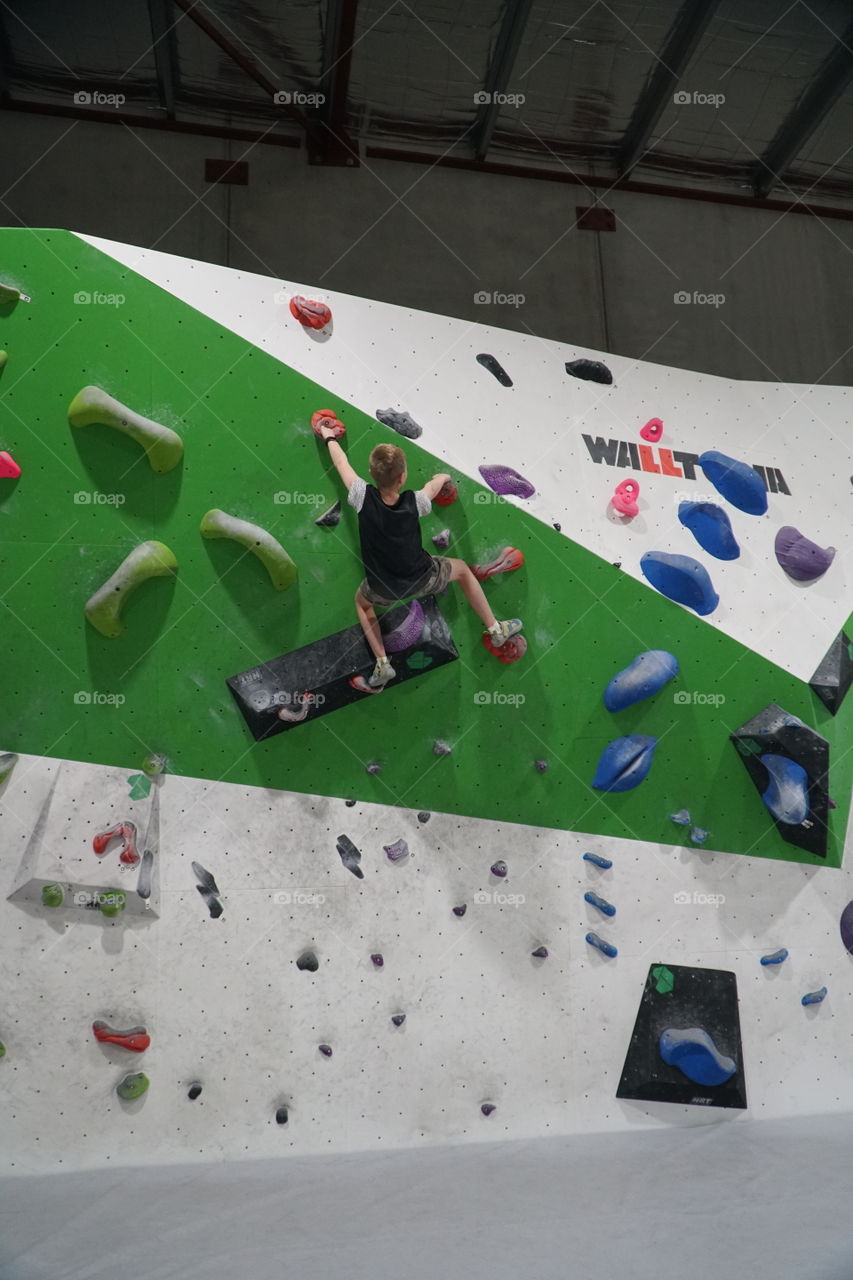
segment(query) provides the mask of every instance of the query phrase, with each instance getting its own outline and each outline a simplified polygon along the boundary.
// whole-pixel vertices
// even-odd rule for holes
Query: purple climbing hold
[[[489,1103],[483,1103],[480,1109],[482,1114],[486,1117],[488,1117],[494,1113],[496,1109],[496,1105]]]
[[[538,772],[543,773],[547,771],[548,767],[547,761],[543,760],[534,760],[534,766]]]
[[[499,878],[504,878],[508,875],[508,870],[506,862],[502,860],[497,860],[490,868],[492,875],[493,875]]]
[[[843,944],[849,953],[853,954],[853,901],[847,904],[842,914],[840,920],[840,933]]]
[[[333,1056],[333,1051],[331,1046],[327,1044],[320,1044],[318,1047],[320,1053],[329,1058]]]
[[[387,655],[402,652],[410,648],[417,643],[423,633],[425,622],[423,609],[418,600],[412,600],[409,605],[405,617],[390,631],[383,635],[383,642]]]
[[[512,468],[502,465],[479,465],[478,470],[486,483],[494,492],[502,496],[516,496],[522,498],[530,498],[535,492],[535,486]]]
[[[436,547],[440,549],[448,549],[451,539],[451,534],[449,529],[445,528],[440,533],[433,536],[431,540]]]
[[[436,740],[433,749],[433,754],[437,756],[444,756],[452,753],[452,748],[443,740]]]
[[[403,839],[399,839],[392,844],[387,846],[383,846],[384,851],[389,860],[395,863],[409,856],[409,849],[407,844]]]
[[[406,1019],[406,1014],[398,1014],[392,1016],[391,1020],[394,1025],[398,1027],[402,1026]]]
[[[548,950],[544,946],[540,946],[530,954],[537,959],[543,959],[548,958]]]
[[[453,914],[460,918],[464,916],[467,910],[467,904],[461,904],[463,905],[452,907]]]
[[[822,576],[830,566],[836,554],[836,549],[832,547],[822,548],[807,538],[792,526],[782,526],[776,535],[774,547],[777,560],[789,577],[801,582],[811,582]]]
[[[384,965],[384,957],[379,953],[373,953],[370,958],[374,966],[381,969]]]
[[[372,763],[366,766],[366,772],[370,775],[374,776],[380,773],[382,768],[381,764],[377,763]]]

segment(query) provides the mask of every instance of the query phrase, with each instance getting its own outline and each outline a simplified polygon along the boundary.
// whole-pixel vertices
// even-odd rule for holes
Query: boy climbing
[[[386,654],[375,607],[388,608],[401,601],[441,592],[451,582],[458,582],[466,598],[483,623],[494,647],[500,647],[523,629],[520,619],[497,621],[471,568],[461,559],[432,556],[423,548],[418,521],[431,512],[432,501],[452,477],[439,472],[418,491],[402,490],[407,478],[406,458],[402,448],[388,442],[374,447],[368,463],[373,485],[367,483],[355,473],[337,439],[344,429],[331,415],[316,422],[315,431],[326,442],[333,463],[348,492],[348,501],[358,514],[361,553],[366,575],[355,594],[356,613],[377,664],[368,683],[374,690],[381,690],[397,675]]]

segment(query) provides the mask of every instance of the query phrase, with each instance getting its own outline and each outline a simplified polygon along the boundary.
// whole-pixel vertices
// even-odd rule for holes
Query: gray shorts
[[[450,582],[452,571],[452,563],[449,557],[431,557],[433,566],[422,583],[405,599],[417,598],[438,593],[444,591]],[[400,601],[390,600],[372,589],[366,578],[360,583],[359,590],[360,594],[372,605],[384,608],[390,608]]]

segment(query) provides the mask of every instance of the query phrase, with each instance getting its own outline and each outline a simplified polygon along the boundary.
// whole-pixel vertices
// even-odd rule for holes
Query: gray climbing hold
[[[364,878],[364,874],[359,865],[361,858],[360,852],[346,835],[338,836],[336,847],[344,867],[350,871],[358,878]]]
[[[283,1125],[287,1124],[289,1116],[288,1109],[286,1106],[281,1106],[276,1110],[275,1117],[276,1123],[279,1125]]]
[[[297,959],[296,964],[298,969],[305,971],[316,972],[319,967],[319,963],[315,954],[311,951],[304,951]]]
[[[196,1081],[189,1086],[187,1097],[191,1100],[195,1100],[202,1094],[202,1087],[201,1083]]]
[[[430,812],[422,811],[418,813],[418,821],[423,824],[427,823],[431,816]]]

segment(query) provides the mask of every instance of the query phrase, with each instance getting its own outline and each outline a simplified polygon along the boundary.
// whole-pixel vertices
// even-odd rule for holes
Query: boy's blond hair
[[[403,474],[406,469],[406,460],[404,452],[398,445],[384,443],[377,446],[372,450],[369,460],[369,473],[379,488],[390,489]]]

